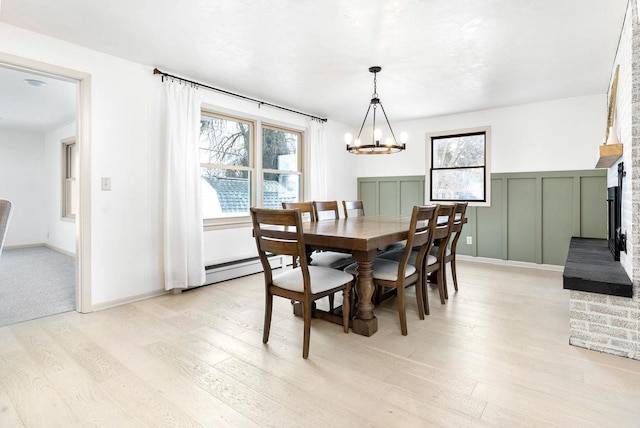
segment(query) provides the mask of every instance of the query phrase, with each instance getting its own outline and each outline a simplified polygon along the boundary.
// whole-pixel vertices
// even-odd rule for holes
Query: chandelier
[[[377,73],[381,71],[381,66],[372,66],[368,70],[374,74],[374,90],[371,100],[361,127],[355,139],[355,141],[350,133],[345,134],[345,139],[347,151],[356,154],[387,154],[400,152],[406,148],[406,142],[409,136],[404,132],[400,134],[401,145],[399,144],[389,122],[387,115],[377,93]],[[373,117],[371,137],[371,142],[367,144],[362,142],[361,137],[368,116],[373,107]],[[376,114],[378,106],[381,108],[390,136],[389,134],[381,144],[382,134],[382,130],[376,126]]]

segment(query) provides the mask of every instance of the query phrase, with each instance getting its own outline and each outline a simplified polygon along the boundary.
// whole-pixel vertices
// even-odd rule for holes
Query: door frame
[[[92,312],[91,259],[91,159],[91,74],[0,52],[0,66],[61,78],[77,84],[76,141],[79,161],[78,182],[79,196],[78,213],[75,224],[76,238],[76,311],[82,313]]]

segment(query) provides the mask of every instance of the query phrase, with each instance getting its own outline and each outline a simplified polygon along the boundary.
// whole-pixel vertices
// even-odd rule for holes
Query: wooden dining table
[[[376,216],[365,216],[317,221],[303,224],[304,243],[315,250],[319,248],[336,251],[350,252],[353,258],[358,264],[358,278],[356,286],[357,296],[357,310],[352,322],[352,332],[366,336],[372,336],[378,329],[377,319],[374,314],[374,306],[372,299],[375,288],[372,278],[372,266],[378,254],[378,249],[407,239],[411,217],[403,215],[380,215]],[[332,314],[317,312],[316,316],[332,320]]]

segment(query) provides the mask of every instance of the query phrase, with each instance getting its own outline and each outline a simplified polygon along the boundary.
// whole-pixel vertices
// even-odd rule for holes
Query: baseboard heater
[[[257,273],[262,272],[263,270],[259,257],[253,257],[229,262],[211,265],[205,267],[206,277],[206,281],[204,285],[208,285]],[[273,255],[268,257],[272,268],[284,267],[289,257],[278,255]]]

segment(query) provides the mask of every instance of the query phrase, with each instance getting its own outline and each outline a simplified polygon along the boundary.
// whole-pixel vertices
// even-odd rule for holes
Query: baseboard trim
[[[14,245],[4,245],[3,248],[4,250],[21,249],[30,248],[43,247],[46,245],[43,243],[36,243],[32,244]]]
[[[104,302],[92,305],[92,311],[98,311],[115,307],[144,300],[151,298],[160,296],[168,293],[168,291],[163,289],[164,290],[157,290],[128,297]]]
[[[5,245],[2,247],[6,250],[21,249],[31,248],[44,247],[70,257],[75,258],[75,254],[71,252],[67,251],[55,246],[51,245],[47,243],[33,243],[35,244],[13,245],[9,246]]]
[[[547,264],[540,264],[528,262],[510,260],[506,260],[472,256],[456,254],[457,260],[496,265],[514,267],[552,271],[562,272],[564,270],[564,266],[560,266]]]
[[[45,243],[43,246],[47,248],[52,250],[70,257],[75,258],[76,256],[74,253],[67,251],[55,246],[48,244]]]

